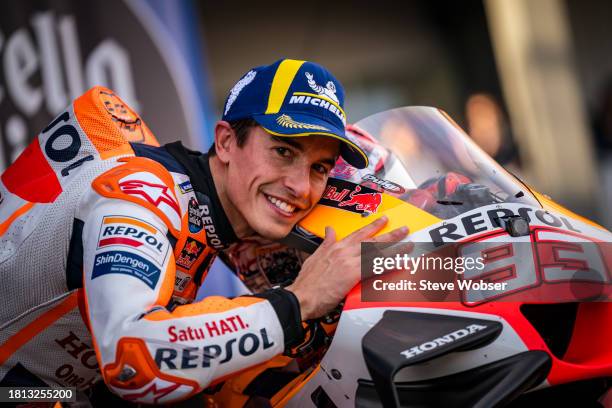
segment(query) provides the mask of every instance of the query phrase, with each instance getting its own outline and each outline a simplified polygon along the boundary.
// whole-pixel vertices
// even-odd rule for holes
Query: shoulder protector
[[[133,153],[129,143],[135,142],[158,146],[158,141],[138,114],[111,90],[100,85],[92,88],[74,101],[74,113],[82,129],[90,141],[96,148],[102,159]]]
[[[92,188],[99,194],[106,197],[119,199],[133,202],[150,210],[164,222],[173,236],[178,237],[181,224],[181,212],[178,199],[175,194],[173,178],[167,170],[160,164],[150,159],[142,157],[126,157],[118,160],[124,163],[98,176],[92,183]]]

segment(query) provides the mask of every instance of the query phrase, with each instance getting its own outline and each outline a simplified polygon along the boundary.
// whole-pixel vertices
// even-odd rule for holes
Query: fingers
[[[388,221],[388,216],[382,216],[371,223],[361,228],[349,235],[346,239],[359,242],[371,237],[384,228]]]
[[[393,230],[389,232],[376,237],[368,239],[366,242],[371,243],[375,243],[378,245],[370,246],[362,246],[362,256],[371,257],[382,256],[387,257],[391,257],[399,253],[404,253],[408,254],[411,253],[414,247],[414,243],[410,241],[400,241],[407,236],[409,229],[405,226]],[[363,251],[365,247],[367,251]]]
[[[369,240],[369,242],[395,242],[399,241],[403,239],[408,235],[409,229],[405,226],[398,228]]]
[[[325,235],[324,240],[321,246],[328,246],[336,242],[336,234],[334,229],[330,226],[326,226],[325,229]]]

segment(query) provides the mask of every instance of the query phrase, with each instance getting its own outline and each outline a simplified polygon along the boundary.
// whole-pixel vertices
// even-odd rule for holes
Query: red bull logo
[[[190,269],[198,258],[204,249],[205,245],[189,237],[186,242],[176,260],[176,264],[186,269]]]
[[[185,245],[184,250],[186,254],[193,255],[197,257],[201,249],[198,244],[194,241],[190,241]]]
[[[361,190],[361,186],[356,186],[354,191],[349,195],[349,199],[341,202],[337,205],[340,207],[351,206],[355,206],[355,210],[370,213],[376,213],[378,208],[382,201],[382,193],[362,193],[358,194]]]

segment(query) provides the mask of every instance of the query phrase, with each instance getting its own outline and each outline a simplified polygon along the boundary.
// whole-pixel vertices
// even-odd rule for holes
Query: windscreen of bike
[[[369,163],[367,168],[358,170],[339,160],[330,177],[348,181],[393,195],[438,217],[447,219],[481,206],[504,202],[521,203],[540,208],[537,200],[526,187],[477,146],[471,139],[449,116],[439,109],[428,107],[406,107],[390,110],[370,116],[349,127],[348,134],[368,153]]]

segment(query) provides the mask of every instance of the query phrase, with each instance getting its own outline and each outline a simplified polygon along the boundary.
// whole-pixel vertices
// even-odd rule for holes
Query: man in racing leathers
[[[111,91],[97,86],[79,98],[47,126],[0,178],[0,270],[5,278],[0,293],[5,302],[0,314],[0,386],[71,386],[85,392],[102,377],[110,390],[127,400],[142,403],[169,403],[190,397],[243,369],[260,364],[298,344],[302,337],[302,321],[321,316],[333,308],[359,279],[359,242],[369,238],[384,227],[384,217],[339,242],[330,228],[322,246],[302,264],[300,275],[290,287],[232,299],[213,297],[191,303],[217,251],[240,239],[255,235],[271,239],[281,239],[314,206],[323,193],[329,173],[338,155],[358,168],[368,164],[364,152],[344,134],[343,91],[338,81],[320,65],[303,61],[285,60],[250,70],[229,92],[222,120],[216,124],[214,148],[209,156],[187,150],[179,142],[157,148],[155,139],[142,120]],[[381,235],[376,240],[397,241],[407,234],[404,228]]]

